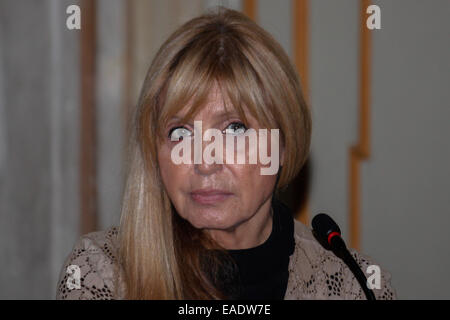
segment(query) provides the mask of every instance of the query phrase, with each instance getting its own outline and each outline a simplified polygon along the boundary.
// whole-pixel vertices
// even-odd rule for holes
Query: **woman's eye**
[[[235,135],[239,135],[244,134],[247,129],[245,125],[243,123],[239,122],[233,122],[228,125],[224,131],[224,133],[229,134]]]
[[[183,139],[192,135],[191,131],[183,127],[177,127],[172,129],[171,129],[169,133],[169,137],[171,141],[178,141],[181,139]]]

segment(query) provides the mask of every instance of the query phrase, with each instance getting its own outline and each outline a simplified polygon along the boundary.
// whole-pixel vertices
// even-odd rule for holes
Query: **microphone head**
[[[331,250],[330,242],[331,238],[335,235],[342,235],[339,227],[336,223],[331,217],[324,213],[318,213],[313,219],[311,223],[313,230],[313,234],[320,244],[327,249]]]

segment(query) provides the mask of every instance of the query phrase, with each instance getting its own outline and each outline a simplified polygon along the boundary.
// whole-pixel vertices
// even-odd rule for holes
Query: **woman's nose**
[[[223,167],[223,160],[221,160],[221,157],[216,157],[216,152],[223,152],[223,150],[219,150],[215,149],[214,151],[208,150],[207,147],[208,143],[203,142],[203,146],[200,158],[201,158],[200,163],[194,163],[194,169],[197,174],[204,175],[210,175],[221,171]]]
[[[194,167],[195,173],[201,175],[205,176],[214,174],[219,172],[222,170],[223,164],[211,163],[213,164],[207,164],[207,163],[203,161],[201,164],[195,164]]]

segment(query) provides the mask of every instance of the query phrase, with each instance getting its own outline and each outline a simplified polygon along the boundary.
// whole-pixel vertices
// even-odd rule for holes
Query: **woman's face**
[[[190,222],[194,227],[216,232],[231,230],[250,221],[262,221],[257,216],[269,213],[271,200],[277,175],[261,175],[261,167],[268,167],[268,165],[261,165],[258,157],[257,164],[248,164],[248,157],[245,164],[214,163],[207,165],[202,157],[200,164],[194,164],[192,155],[190,164],[175,164],[172,157],[172,149],[183,140],[171,141],[180,137],[190,140],[192,153],[194,153],[194,121],[201,121],[203,134],[207,129],[214,128],[224,132],[226,129],[231,130],[223,134],[223,151],[227,147],[226,136],[231,133],[238,136],[247,129],[243,124],[237,113],[227,114],[222,99],[220,91],[215,87],[210,94],[205,107],[198,112],[192,120],[187,123],[180,123],[180,120],[187,110],[182,110],[174,118],[170,119],[165,130],[165,141],[159,146],[158,155],[158,161],[164,185],[171,200],[179,215]],[[261,128],[253,117],[246,114],[249,122],[249,126],[257,131]],[[271,153],[270,136],[270,130],[268,130],[268,152]],[[212,141],[205,142],[201,139],[203,151]],[[245,154],[252,152],[253,146],[246,146]],[[280,150],[281,158],[282,163],[282,150]]]

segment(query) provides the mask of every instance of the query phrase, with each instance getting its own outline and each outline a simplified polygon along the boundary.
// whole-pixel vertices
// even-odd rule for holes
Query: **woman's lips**
[[[211,189],[206,190],[201,189],[203,190],[195,190],[190,193],[192,199],[196,202],[200,204],[213,204],[227,199],[233,195],[234,194],[223,190],[219,190]]]

